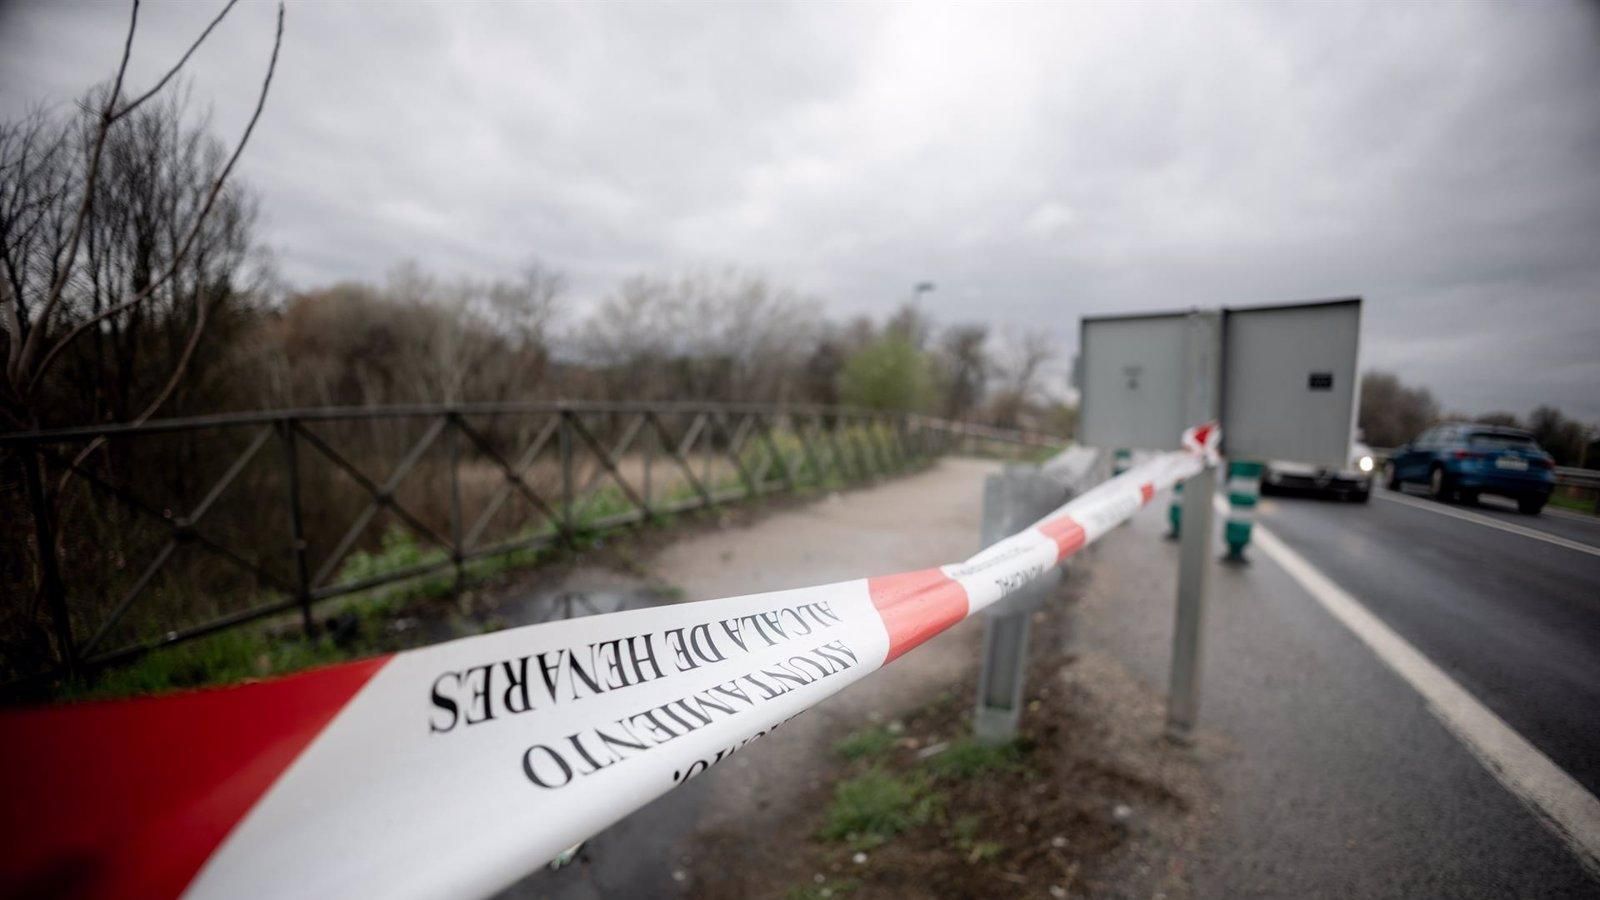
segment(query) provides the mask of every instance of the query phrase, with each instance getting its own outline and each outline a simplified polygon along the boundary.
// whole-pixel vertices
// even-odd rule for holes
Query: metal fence
[[[476,560],[556,546],[577,547],[603,532],[677,513],[779,492],[841,484],[893,474],[949,450],[1004,447],[1014,454],[1065,443],[1049,437],[912,415],[829,407],[710,404],[503,403],[269,411],[0,436],[0,468],[26,491],[5,505],[26,507],[33,527],[23,532],[15,514],[6,543],[31,545],[30,564],[10,566],[17,604],[31,604],[36,636],[51,643],[32,668],[67,673],[112,664],[160,647],[274,616],[295,614],[307,631],[315,631],[314,605],[409,579],[451,572],[458,590]],[[390,532],[407,552],[372,555]],[[13,662],[10,678],[27,674]]]

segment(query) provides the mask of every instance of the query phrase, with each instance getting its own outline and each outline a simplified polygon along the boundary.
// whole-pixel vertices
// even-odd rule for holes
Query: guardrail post
[[[32,442],[23,446],[26,488],[34,522],[41,576],[41,587],[52,618],[63,674],[68,677],[75,675],[78,669],[77,649],[72,632],[64,585],[60,577],[50,502],[46,494],[38,449]]]
[[[1211,565],[1212,515],[1217,479],[1215,462],[1206,458],[1199,473],[1184,482],[1176,607],[1167,714],[1166,735],[1175,742],[1187,745],[1197,723],[1204,615]],[[1219,413],[1222,351],[1222,324],[1220,314],[1196,312],[1187,317],[1183,365],[1185,420],[1194,423],[1215,421]]]
[[[1015,737],[1022,710],[1031,615],[1050,597],[1061,579],[1061,568],[1055,567],[985,611],[984,651],[973,723],[974,733],[979,741],[991,744],[1006,743]],[[985,483],[981,541],[986,548],[1051,512],[1065,500],[1066,491],[1060,483],[1042,474],[1037,466],[1008,463],[1000,474],[988,476]]]
[[[295,437],[296,425],[292,418],[283,418],[277,423],[285,467],[289,508],[291,551],[295,563],[296,593],[301,612],[303,629],[308,636],[315,633],[316,628],[311,608],[311,583],[303,520],[297,446]]]
[[[1209,579],[1212,501],[1216,486],[1216,469],[1208,465],[1185,483],[1182,515],[1186,525],[1181,541],[1177,600],[1170,679],[1166,731],[1168,737],[1180,743],[1187,743],[1197,722],[1203,627],[1207,583]]]
[[[1230,461],[1226,486],[1229,500],[1229,511],[1224,530],[1228,561],[1238,563],[1245,562],[1244,551],[1250,540],[1254,510],[1258,502],[1263,465],[1258,462]]]

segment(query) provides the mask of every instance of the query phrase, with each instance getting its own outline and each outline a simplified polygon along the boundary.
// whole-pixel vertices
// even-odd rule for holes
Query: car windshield
[[[1469,446],[1484,449],[1507,449],[1534,450],[1538,447],[1531,436],[1513,434],[1491,433],[1472,433],[1468,439]]]

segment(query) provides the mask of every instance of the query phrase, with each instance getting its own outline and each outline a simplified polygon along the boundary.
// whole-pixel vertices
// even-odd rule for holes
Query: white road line
[[[1566,843],[1592,877],[1600,878],[1600,801],[1372,613],[1258,522],[1252,535],[1256,545],[1312,595],[1337,620],[1367,645],[1386,665],[1422,695],[1430,711],[1466,745],[1482,764]]]
[[[1535,529],[1502,521],[1473,512],[1452,508],[1437,502],[1420,500],[1393,492],[1374,491],[1373,496],[1390,502],[1394,502],[1475,523],[1596,556],[1600,556],[1600,547],[1572,540]]]
[[[1584,522],[1591,525],[1600,524],[1600,518],[1595,515],[1547,506],[1542,512],[1542,515],[1554,515],[1561,518]]]

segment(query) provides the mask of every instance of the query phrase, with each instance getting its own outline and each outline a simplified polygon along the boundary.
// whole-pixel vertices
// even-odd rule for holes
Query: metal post
[[[297,446],[295,437],[296,427],[294,419],[282,419],[278,425],[286,472],[290,519],[291,550],[295,564],[297,598],[301,610],[303,631],[309,636],[315,633],[316,627],[311,608],[311,582],[303,520]]]
[[[1209,464],[1184,483],[1177,597],[1166,729],[1167,737],[1179,743],[1188,743],[1197,722],[1204,613],[1211,560],[1209,547],[1212,539],[1212,505],[1216,487],[1216,468]],[[1184,419],[1193,425],[1214,420],[1218,414],[1222,350],[1220,313],[1196,312],[1188,316],[1184,361]]]
[[[41,572],[41,587],[51,614],[64,676],[70,677],[76,674],[78,667],[77,648],[73,637],[64,586],[60,576],[50,504],[44,488],[44,481],[37,447],[31,443],[24,446],[26,488],[33,518]]]
[[[1249,543],[1252,530],[1254,510],[1258,502],[1263,465],[1259,462],[1229,461],[1226,487],[1229,501],[1229,513],[1225,524],[1224,535],[1228,550],[1226,559],[1231,562],[1240,563],[1247,562],[1243,552]]]
[[[1201,643],[1208,576],[1210,567],[1209,538],[1212,522],[1212,500],[1216,484],[1215,468],[1207,467],[1186,482],[1183,515],[1187,525],[1180,543],[1180,571],[1168,700],[1167,735],[1176,741],[1188,742],[1197,721],[1201,659]]]
[[[1062,576],[1057,566],[985,611],[986,625],[983,657],[973,722],[974,734],[982,742],[996,745],[1014,739],[1024,702],[1025,675],[1028,656],[1029,625],[1032,614],[1051,596]],[[1027,526],[1065,501],[1068,492],[1059,482],[1042,474],[1036,466],[1009,463],[1001,473],[986,478],[981,536],[983,546],[988,546]]]

